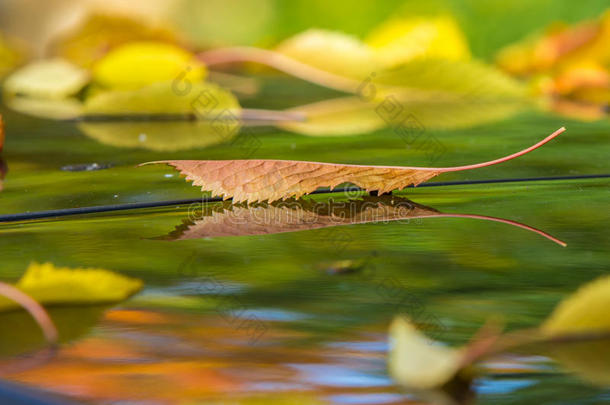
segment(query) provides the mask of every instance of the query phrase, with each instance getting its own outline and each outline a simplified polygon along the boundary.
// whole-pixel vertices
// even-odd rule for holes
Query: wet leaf
[[[50,263],[42,264],[32,263],[15,286],[20,290],[29,295],[37,301],[44,305],[64,305],[109,303],[122,301],[139,290],[142,285],[142,281],[114,273],[108,270],[79,268],[75,269],[56,267]],[[19,307],[13,302],[0,296],[0,311],[12,310]]]
[[[92,14],[83,24],[67,35],[57,41],[53,46],[53,53],[84,67],[89,68],[109,51],[123,44],[134,41],[163,41],[169,43],[175,43],[177,38],[171,31],[162,27],[154,27],[127,17],[99,14]]]
[[[4,84],[4,93],[7,95],[24,95],[36,98],[45,98],[60,99],[77,93],[86,85],[89,80],[89,76],[88,72],[62,59],[49,59],[30,63],[11,74],[6,80]]]
[[[370,166],[282,160],[222,160],[208,161],[186,160],[150,162],[146,164],[168,164],[179,170],[193,185],[200,186],[203,191],[211,191],[213,195],[221,196],[225,199],[232,198],[234,202],[274,201],[291,197],[298,197],[312,192],[321,187],[333,188],[344,183],[354,184],[367,191],[377,191],[381,194],[412,185],[417,185],[445,172],[458,171],[488,166],[515,158],[539,147],[564,131],[562,128],[530,148],[496,160],[473,165],[445,168],[434,168],[387,166]]]
[[[376,57],[383,66],[390,67],[419,57],[432,58],[441,58],[451,60],[461,60],[470,58],[470,53],[467,41],[455,20],[449,16],[436,16],[432,17],[408,17],[391,19],[383,23],[371,32],[365,41],[374,51]]]
[[[206,72],[205,66],[194,58],[193,54],[177,46],[161,42],[133,42],[115,48],[93,65],[93,80],[104,87],[126,89],[134,89],[160,82],[172,81],[181,75],[182,80],[193,82],[199,82],[204,79]]]
[[[188,94],[181,94],[174,89],[171,82],[156,83],[134,90],[112,90],[99,92],[86,100],[84,108],[85,114],[100,115],[158,114],[188,114],[200,119],[215,119],[223,111],[239,112],[239,104],[235,97],[229,92],[214,84],[208,83],[193,83]]]
[[[107,145],[123,148],[139,148],[157,151],[165,151],[170,152],[200,148],[231,141],[238,134],[240,126],[236,121],[228,124],[206,120],[199,120],[195,121],[147,122],[82,122],[77,127],[87,136]]]

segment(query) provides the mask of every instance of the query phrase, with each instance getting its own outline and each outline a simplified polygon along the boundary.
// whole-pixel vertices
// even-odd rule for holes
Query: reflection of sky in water
[[[375,393],[371,394],[345,394],[329,396],[328,398],[332,403],[349,404],[359,405],[360,404],[380,404],[397,402],[403,400],[404,396],[398,394],[382,393]]]
[[[367,352],[385,352],[389,349],[387,341],[383,340],[384,341],[373,341],[351,342],[335,342],[328,344],[329,347],[334,348],[346,349],[349,350]]]
[[[301,380],[314,384],[328,386],[351,387],[379,387],[392,385],[392,381],[388,378],[384,376],[372,375],[366,374],[353,369],[336,365],[308,364],[289,364],[289,366],[297,370],[301,373]]]
[[[500,379],[482,378],[477,380],[473,387],[478,394],[508,394],[523,388],[525,388],[536,384],[536,380],[516,379]]]
[[[271,321],[284,322],[300,320],[308,318],[306,314],[291,311],[275,309],[260,308],[258,309],[245,309],[240,311],[235,314],[238,317],[251,319],[255,318],[264,321]]]

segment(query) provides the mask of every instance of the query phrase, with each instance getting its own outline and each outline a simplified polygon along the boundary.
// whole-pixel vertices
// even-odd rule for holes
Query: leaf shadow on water
[[[545,232],[525,224],[507,219],[473,214],[461,214],[443,213],[433,208],[416,203],[408,199],[392,195],[383,195],[379,196],[365,196],[361,198],[336,201],[332,198],[325,202],[318,202],[306,199],[289,199],[272,203],[234,204],[227,202],[213,205],[194,203],[189,210],[189,217],[168,234],[157,238],[171,241],[191,239],[233,236],[249,236],[292,232],[355,224],[402,222],[407,224],[414,220],[421,220],[427,218],[466,218],[498,222],[524,229],[542,236],[562,246],[566,246],[566,243]]]

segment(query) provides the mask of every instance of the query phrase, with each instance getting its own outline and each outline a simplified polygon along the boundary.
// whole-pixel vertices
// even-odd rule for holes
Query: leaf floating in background
[[[204,119],[215,119],[221,111],[227,110],[239,115],[239,104],[236,98],[229,92],[212,83],[193,83],[189,97],[178,93],[172,88],[172,82],[159,82],[134,90],[115,90],[103,91],[85,100],[84,114],[99,115],[159,114],[180,114],[191,115],[195,118]]]
[[[610,308],[610,276],[605,276],[583,286],[571,296],[561,302],[546,321],[541,325],[541,330],[548,336],[553,336],[562,335],[573,333],[610,332],[610,318],[607,313]]]
[[[364,42],[374,50],[376,58],[383,66],[391,67],[415,58],[441,58],[449,60],[465,60],[470,58],[470,52],[466,38],[453,17],[446,15],[427,17],[394,18],[383,23],[371,32]]]
[[[113,49],[93,66],[93,80],[102,86],[112,88],[134,89],[155,83],[171,81],[182,75],[181,80],[195,82],[200,82],[205,78],[206,74],[205,66],[194,58],[193,54],[177,46],[161,42],[132,42]]]
[[[381,67],[376,60],[373,49],[356,38],[340,32],[317,29],[310,29],[285,40],[276,47],[276,51],[294,60],[316,68],[325,71],[341,76],[350,78],[363,79],[372,72]]]
[[[4,100],[5,104],[11,109],[20,113],[29,115],[40,118],[59,120],[75,119],[81,116],[83,112],[83,103],[77,99],[72,97],[61,99],[51,99],[24,97],[17,97],[10,97]]]
[[[67,35],[61,38],[53,44],[53,53],[84,67],[89,68],[109,51],[120,45],[133,41],[162,41],[168,43],[177,43],[177,38],[170,30],[162,27],[148,25],[128,17],[100,14],[92,14],[83,24]]]
[[[2,79],[5,75],[9,73],[20,63],[22,59],[22,55],[16,50],[15,50],[2,34],[0,32],[0,79]]]
[[[467,370],[463,364],[465,349],[456,349],[444,346],[432,340],[416,329],[414,325],[407,319],[403,317],[396,317],[389,328],[390,348],[388,356],[388,365],[389,373],[395,381],[404,386],[421,390],[428,390],[440,387],[457,378],[459,374],[466,374]]]
[[[511,117],[524,109],[525,103],[521,100],[481,100],[462,98],[456,98],[452,100],[441,100],[431,97],[427,99],[414,99],[405,94],[400,94],[391,100],[380,102],[369,102],[356,97],[346,97],[323,101],[293,108],[289,112],[302,113],[308,118],[304,121],[288,121],[276,124],[278,127],[301,134],[313,136],[345,136],[361,134],[391,126],[397,131],[412,129],[416,132],[425,128],[432,129],[450,129],[467,128]]]
[[[89,79],[88,72],[62,59],[51,59],[34,62],[16,71],[7,78],[4,84],[4,95],[15,96],[13,95],[28,96],[36,98],[58,99],[73,95],[79,92],[87,83]]]
[[[179,240],[214,237],[258,235],[302,231],[336,226],[395,221],[429,218],[464,218],[485,220],[507,224],[536,233],[564,247],[565,243],[542,231],[514,221],[481,215],[443,213],[434,209],[394,195],[383,195],[381,196],[364,196],[360,199],[323,203],[310,200],[288,200],[269,204],[265,203],[246,205],[232,205],[227,203],[202,206],[200,215],[196,218],[190,218],[163,239]]]
[[[142,286],[142,281],[120,275],[107,270],[97,269],[73,269],[56,267],[49,263],[45,264],[32,263],[15,286],[20,290],[44,305],[65,305],[110,303],[119,302],[139,291]],[[0,312],[15,309],[17,305],[11,301],[0,298]]]
[[[566,128],[561,128],[543,140],[532,146],[514,154],[488,162],[465,166],[442,168],[403,167],[399,166],[369,166],[281,160],[222,160],[208,161],[186,160],[149,162],[142,164],[167,164],[173,166],[186,176],[186,181],[192,181],[193,185],[200,186],[203,191],[211,191],[213,195],[221,196],[225,199],[232,198],[234,202],[274,201],[291,197],[298,197],[312,192],[321,187],[333,188],[344,183],[352,183],[367,191],[377,191],[381,194],[412,185],[417,185],[445,172],[459,171],[494,165],[520,156],[538,148],[563,132]]]

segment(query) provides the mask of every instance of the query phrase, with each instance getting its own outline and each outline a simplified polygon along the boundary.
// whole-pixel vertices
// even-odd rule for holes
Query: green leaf
[[[56,267],[49,263],[43,264],[31,263],[22,278],[17,282],[16,287],[43,305],[67,305],[112,303],[124,300],[141,289],[143,283],[139,280],[101,269],[87,269],[81,268],[73,269]],[[20,308],[18,304],[4,297],[0,297],[0,312]]]
[[[89,75],[87,71],[76,66],[62,59],[51,59],[34,62],[16,71],[5,80],[4,87],[4,92],[8,95],[23,95],[38,98],[60,99],[77,93],[86,85],[89,80]]]

